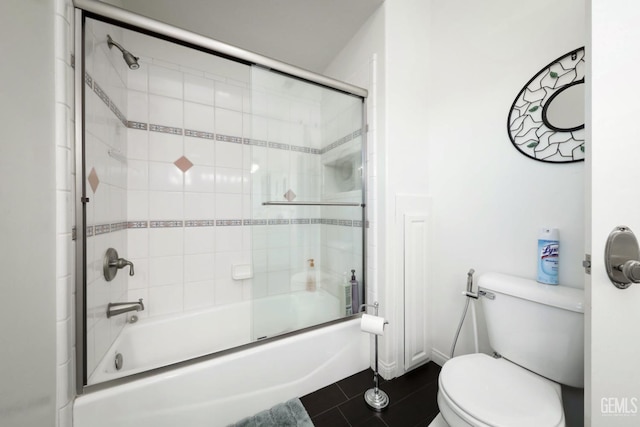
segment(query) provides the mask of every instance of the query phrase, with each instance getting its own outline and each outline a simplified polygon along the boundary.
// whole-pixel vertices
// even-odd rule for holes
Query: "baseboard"
[[[379,360],[378,363],[378,371],[381,376],[386,380],[394,378],[398,376],[397,371],[396,373],[397,365],[395,362],[387,364]]]
[[[432,348],[432,352],[431,359],[432,361],[440,366],[443,366],[445,362],[449,360],[450,358],[446,355],[438,350]]]

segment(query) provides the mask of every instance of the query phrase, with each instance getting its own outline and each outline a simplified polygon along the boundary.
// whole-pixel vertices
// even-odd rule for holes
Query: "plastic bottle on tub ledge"
[[[353,314],[352,305],[352,298],[351,283],[348,278],[348,273],[344,271],[343,276],[342,285],[340,288],[340,298],[342,313],[343,316],[350,316]]]
[[[538,241],[538,262],[537,281],[544,284],[557,285],[559,284],[558,276],[559,260],[559,250],[558,229],[554,228],[541,228]]]
[[[307,271],[306,288],[307,291],[312,292],[316,290],[316,279],[314,259],[307,259],[308,263],[309,263]]]
[[[355,276],[355,269],[352,269],[351,272],[352,274],[350,283],[351,283],[352,308],[353,313],[358,313],[360,308],[360,296],[359,283]]]

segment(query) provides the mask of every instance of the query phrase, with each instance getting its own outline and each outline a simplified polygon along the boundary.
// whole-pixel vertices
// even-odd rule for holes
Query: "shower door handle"
[[[640,247],[634,233],[627,226],[617,226],[610,234],[607,240],[605,251],[605,265],[607,273],[614,286],[620,289],[626,289],[633,283],[640,283]]]

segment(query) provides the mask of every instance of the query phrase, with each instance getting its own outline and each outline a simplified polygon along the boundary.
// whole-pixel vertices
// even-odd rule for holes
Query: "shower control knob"
[[[103,270],[104,276],[106,281],[110,281],[114,279],[117,273],[117,270],[129,266],[130,270],[128,275],[133,276],[134,274],[134,267],[133,263],[123,258],[119,258],[117,251],[113,248],[109,248],[105,254],[103,262]]]

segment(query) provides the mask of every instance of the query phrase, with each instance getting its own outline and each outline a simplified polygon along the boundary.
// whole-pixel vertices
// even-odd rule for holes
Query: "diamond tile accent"
[[[296,198],[296,194],[290,189],[284,194],[284,198],[288,200],[290,202]]]
[[[193,165],[193,163],[188,159],[184,156],[182,156],[177,160],[173,163],[183,172],[185,172],[189,170]]]
[[[97,173],[94,168],[92,168],[87,178],[91,188],[94,194],[95,194],[99,185],[100,181],[98,177]]]

